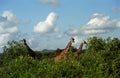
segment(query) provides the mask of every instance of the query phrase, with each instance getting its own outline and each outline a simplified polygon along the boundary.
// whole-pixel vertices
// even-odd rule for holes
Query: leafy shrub
[[[28,55],[28,51],[26,49],[21,43],[14,41],[8,42],[8,44],[4,47],[4,51],[0,56],[0,78],[120,78],[120,48],[119,46],[120,40],[116,38],[111,39],[111,38],[104,39],[96,37],[92,37],[88,39],[88,41],[87,48],[75,59],[73,59],[74,53],[74,47],[71,47],[71,48],[67,55],[67,61],[64,61],[62,58],[59,62],[55,63],[54,62],[54,58],[57,54],[61,52],[61,50],[57,50],[56,52],[45,52],[47,53],[39,52],[34,52],[36,53],[36,57],[40,59],[34,59]]]

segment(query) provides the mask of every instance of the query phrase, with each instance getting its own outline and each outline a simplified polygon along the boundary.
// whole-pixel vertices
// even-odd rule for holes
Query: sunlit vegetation
[[[67,61],[64,61],[62,58],[59,62],[55,63],[53,58],[61,52],[61,49],[57,49],[56,51],[52,52],[36,52],[35,51],[37,59],[36,57],[35,59],[30,56],[29,57],[29,53],[27,50],[20,42],[14,41],[9,41],[7,45],[3,48],[3,53],[0,54],[0,78],[120,78],[120,40],[117,38],[110,38],[110,37],[105,39],[96,37],[92,37],[87,40],[87,44],[85,50],[75,59],[73,59],[74,53],[76,50],[76,48],[72,47],[68,53],[67,57]]]

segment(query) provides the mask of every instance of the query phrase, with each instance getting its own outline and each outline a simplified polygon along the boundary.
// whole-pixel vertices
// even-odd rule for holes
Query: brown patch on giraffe
[[[82,48],[84,44],[88,44],[87,43],[84,39],[83,41],[80,45],[78,49],[74,54],[74,58],[75,58],[80,55],[81,51],[82,53]]]
[[[57,62],[61,59],[64,58],[65,61],[66,59],[66,55],[68,51],[70,48],[71,45],[73,45],[71,44],[75,42],[75,39],[73,38],[71,38],[65,49],[58,55],[54,58],[54,61]]]

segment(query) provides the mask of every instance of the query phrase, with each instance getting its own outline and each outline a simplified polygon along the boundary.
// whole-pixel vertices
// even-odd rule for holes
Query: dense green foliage
[[[54,52],[44,52],[46,53],[40,52],[35,52],[37,58],[35,59],[29,56],[27,49],[19,42],[15,41],[11,41],[4,47],[4,51],[1,55],[0,53],[0,78],[120,78],[120,40],[117,38],[110,38],[104,39],[96,37],[92,37],[88,39],[87,43],[86,48],[80,55],[80,56],[75,59],[73,59],[73,57],[75,49],[74,47],[71,47],[67,57],[67,61],[65,62],[63,59],[58,62],[59,63],[54,63],[54,57],[62,51],[59,49],[58,49]]]

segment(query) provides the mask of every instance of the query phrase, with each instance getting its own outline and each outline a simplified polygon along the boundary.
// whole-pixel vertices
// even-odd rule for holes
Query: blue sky
[[[6,45],[7,41],[12,40],[21,40],[22,38],[26,38],[28,43],[33,50],[38,50],[49,49],[64,48],[72,36],[73,37],[74,37],[76,41],[72,46],[79,47],[80,42],[84,39],[86,40],[88,38],[95,35],[95,36],[106,37],[110,36],[112,37],[116,37],[120,38],[120,34],[119,36],[120,30],[120,0],[79,0],[75,1],[71,0],[0,0],[0,48],[2,49],[3,46]]]

